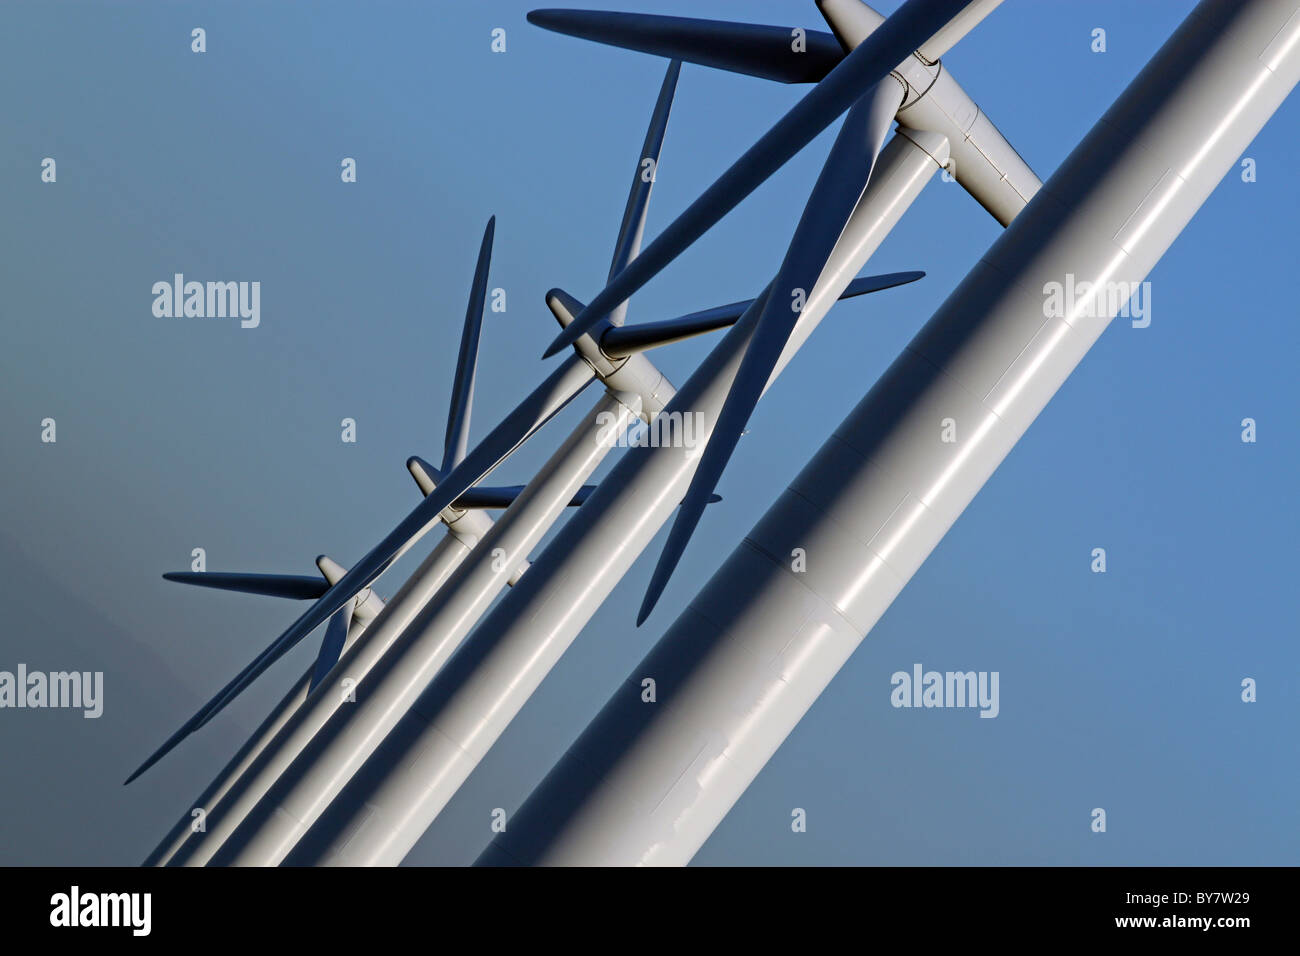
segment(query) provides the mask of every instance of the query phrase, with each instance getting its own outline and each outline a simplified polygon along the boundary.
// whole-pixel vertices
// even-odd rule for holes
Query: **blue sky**
[[[129,789],[123,777],[299,612],[272,599],[187,590],[160,580],[205,547],[209,569],[309,573],[316,553],[355,561],[418,500],[405,457],[439,457],[460,323],[484,221],[498,216],[491,285],[507,290],[507,312],[486,319],[474,417],[477,438],[550,370],[538,357],[557,329],[541,298],[554,285],[588,299],[601,287],[664,61],[547,33],[525,23],[523,3],[5,3],[0,41],[0,190],[6,234],[0,431],[8,493],[0,497],[1,668],[104,670],[105,714],[0,710],[0,863],[134,864],[145,856],[306,665],[318,640],[312,637],[211,724]],[[1299,862],[1296,613],[1297,331],[1289,292],[1300,186],[1291,170],[1300,111],[1293,97],[1252,144],[1256,183],[1231,172],[1152,274],[1151,327],[1114,323],[695,859],[698,864],[1294,864]],[[762,402],[656,615],[639,630],[632,623],[662,538],[642,557],[407,862],[467,864],[488,841],[491,808],[515,808],[672,619],[662,611],[689,598],[995,238],[1000,227],[956,185],[934,179],[866,271],[926,270],[926,280],[837,307]],[[1173,30],[1191,4],[1010,0],[946,57],[945,64],[1044,180]],[[823,135],[632,301],[630,321],[662,318],[756,294],[777,267],[834,131]],[[805,90],[685,66],[650,207],[649,235],[661,229]],[[154,318],[150,287],[174,275],[262,282],[262,324]],[[920,661],[927,669],[999,671],[1001,714],[893,709],[889,676]],[[666,0],[654,12],[822,28],[811,1]],[[591,402],[585,397],[498,473],[503,482],[525,481]],[[679,384],[711,345],[696,339],[654,357]],[[380,581],[390,595],[424,549]],[[340,183],[341,158],[357,158],[358,183]],[[341,418],[357,419],[358,443],[339,442]],[[1092,548],[1107,548],[1108,573],[1090,573]],[[791,807],[808,810],[807,833],[790,832]],[[1258,420],[1258,442],[1240,442],[1241,418]],[[42,418],[57,419],[57,444],[40,443]],[[190,52],[191,28],[207,29],[207,53]],[[1089,831],[1092,808],[1107,809],[1107,833]],[[1240,701],[1242,678],[1258,681],[1258,703]],[[40,182],[40,161],[56,158],[58,182]],[[494,27],[506,29],[507,52],[489,50]],[[1095,27],[1107,30],[1106,53],[1089,50]],[[648,11],[644,3],[573,4]]]

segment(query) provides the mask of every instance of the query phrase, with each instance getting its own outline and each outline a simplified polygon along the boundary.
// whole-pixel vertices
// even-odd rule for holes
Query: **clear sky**
[[[104,713],[0,709],[0,863],[134,864],[143,859],[309,662],[320,640],[313,635],[226,711],[128,789],[124,776],[302,610],[272,599],[187,589],[160,579],[204,547],[209,569],[310,573],[317,553],[353,562],[419,500],[405,457],[439,458],[460,324],[484,221],[498,216],[491,285],[507,290],[507,311],[486,318],[473,435],[478,438],[550,370],[538,357],[557,329],[542,300],[553,285],[588,299],[601,287],[664,61],[544,32],[525,23],[525,2],[67,2],[10,1],[0,11],[0,203],[4,231],[0,422],[6,493],[0,497],[0,669],[105,671]],[[1250,148],[1256,182],[1231,172],[1151,275],[1151,326],[1114,323],[695,859],[698,864],[1291,864],[1300,863],[1296,549],[1300,327],[1294,317],[1297,101],[1290,99]],[[468,864],[488,841],[491,809],[517,806],[691,596],[994,239],[1000,227],[956,185],[935,178],[865,271],[926,270],[924,281],[836,307],[760,406],[657,613],[639,630],[633,619],[663,537],[651,546],[407,861]],[[1181,0],[1009,0],[943,61],[1044,180],[1191,9]],[[662,318],[756,294],[774,273],[831,139],[827,132],[632,301],[630,321]],[[657,233],[805,90],[685,66],[651,203],[648,234]],[[890,707],[891,673],[924,668],[1000,672],[1000,715]],[[262,323],[154,317],[152,285],[179,272],[193,279],[260,281]],[[660,0],[652,11],[825,29],[811,0]],[[526,481],[593,400],[591,392],[498,472],[503,482]],[[654,356],[679,384],[711,345],[698,339]],[[423,546],[379,582],[389,596],[426,550]],[[568,0],[574,4],[650,12],[650,3]],[[342,158],[357,159],[358,182],[340,182]],[[790,832],[793,807],[808,811],[807,833]],[[340,442],[342,418],[357,420],[358,442]],[[191,53],[192,28],[206,29],[207,53]],[[1258,442],[1240,441],[1244,417],[1257,420]],[[1089,830],[1095,807],[1107,810],[1107,833]],[[42,158],[56,159],[57,182],[41,182]],[[1257,681],[1258,702],[1241,702],[1242,679]],[[57,420],[57,443],[41,443],[44,418]],[[1107,573],[1089,570],[1096,547],[1107,549]],[[495,27],[506,30],[506,53],[490,51]],[[1106,52],[1090,50],[1096,27],[1106,29]]]

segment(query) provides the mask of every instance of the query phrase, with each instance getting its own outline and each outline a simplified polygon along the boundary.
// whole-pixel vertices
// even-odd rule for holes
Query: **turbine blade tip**
[[[573,12],[558,8],[539,8],[526,13],[526,19],[530,24],[547,29],[553,29],[556,22],[567,12]]]
[[[168,751],[164,750],[160,752],[157,751],[131,773],[123,782],[123,786],[127,786],[146,772]]]

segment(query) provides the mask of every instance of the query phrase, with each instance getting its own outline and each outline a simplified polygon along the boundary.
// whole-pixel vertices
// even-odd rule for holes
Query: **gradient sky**
[[[459,329],[484,221],[498,215],[491,285],[507,289],[507,312],[486,317],[473,437],[478,438],[551,369],[537,358],[557,330],[541,299],[556,284],[587,300],[601,287],[664,61],[540,31],[524,22],[525,2],[7,2],[0,13],[0,202],[4,231],[0,425],[7,493],[0,497],[0,669],[105,671],[105,713],[0,710],[0,864],[135,864],[144,858],[311,659],[319,637],[303,642],[236,703],[128,789],[124,776],[302,610],[272,599],[187,589],[160,579],[205,547],[209,569],[310,573],[317,553],[353,562],[419,500],[402,462],[412,453],[439,458]],[[1290,864],[1300,863],[1296,551],[1300,332],[1288,283],[1295,270],[1297,99],[1291,98],[1251,146],[1258,182],[1230,173],[1152,274],[1151,327],[1115,322],[708,842],[697,864]],[[468,864],[488,841],[491,808],[515,809],[712,571],[996,237],[1000,227],[956,185],[935,178],[865,271],[926,270],[926,280],[837,307],[762,402],[658,611],[640,630],[632,622],[663,537],[642,557],[407,861]],[[1180,0],[1009,0],[944,59],[944,63],[1045,180],[1191,8]],[[831,140],[828,131],[633,300],[630,320],[662,318],[756,294],[774,273]],[[658,232],[805,90],[685,66],[651,203],[648,235]],[[920,662],[928,669],[999,671],[1002,713],[891,708],[889,675]],[[261,281],[262,324],[153,317],[151,286],[178,271],[193,279]],[[811,0],[662,0],[653,12],[824,28]],[[594,399],[585,396],[497,473],[502,482],[526,481]],[[700,339],[656,353],[655,361],[680,384],[711,345]],[[424,545],[379,582],[388,596],[425,553]],[[573,5],[648,11],[650,3],[570,0]],[[340,183],[341,158],[357,158],[358,183]],[[1092,548],[1107,548],[1109,572],[1090,573]],[[358,443],[340,442],[341,418],[357,419]],[[1258,680],[1258,703],[1240,702],[1242,678]],[[1242,444],[1240,420],[1257,419],[1258,443]],[[1090,832],[1092,807],[1107,809],[1107,833]],[[791,833],[791,808],[808,811],[808,832]],[[45,156],[57,159],[58,183],[39,181]],[[57,419],[57,444],[39,441],[44,417]],[[207,29],[207,53],[190,52],[194,26]],[[507,53],[490,52],[492,28],[507,30]],[[1093,28],[1107,30],[1107,52],[1090,52]]]

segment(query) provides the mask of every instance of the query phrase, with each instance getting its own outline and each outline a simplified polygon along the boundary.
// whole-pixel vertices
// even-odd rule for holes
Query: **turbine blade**
[[[672,319],[608,329],[601,338],[600,349],[608,356],[616,359],[679,341],[733,325],[755,300],[751,299],[732,303]],[[842,300],[912,282],[924,277],[924,272],[912,271],[862,277],[853,280],[838,298]]]
[[[485,305],[487,283],[494,239],[495,217],[489,219],[482,239],[462,334],[454,381],[444,448],[443,471],[450,471],[465,458],[468,448],[468,438],[480,337]]]
[[[514,486],[475,486],[464,493],[454,504],[458,509],[494,510],[508,508],[523,491],[525,486],[517,485]],[[595,489],[595,485],[583,485],[572,497],[567,506],[576,507],[582,504]]]
[[[162,575],[165,580],[204,587],[292,599],[305,600],[318,598],[328,589],[328,584],[318,577],[293,575],[210,572],[169,572]]]
[[[733,325],[753,300],[748,300],[697,312],[676,318],[627,326],[613,327],[606,330],[599,343],[601,351],[611,358],[617,359],[694,337]]]
[[[477,485],[460,496],[454,503],[454,507],[463,510],[490,510],[507,508],[524,489],[524,485],[506,486],[481,486]],[[406,461],[408,469],[416,480],[423,494],[431,494],[440,478],[439,474],[429,463],[418,456],[413,456]],[[595,485],[585,485],[579,489],[569,503],[572,508],[582,504],[595,489]]]
[[[351,622],[354,602],[350,601],[331,616],[315,664],[307,693],[315,689],[328,674],[340,658]]]
[[[649,202],[681,66],[680,60],[673,59],[668,66],[637,163],[614,252],[607,282],[611,280],[633,260],[639,251],[644,231]],[[627,307],[624,301],[611,314],[611,321],[616,325],[621,324]]]
[[[442,511],[486,475],[587,386],[595,376],[589,366],[575,355],[568,359],[494,429],[396,528],[340,578],[301,616],[160,747],[126,782],[133,780],[210,719],[292,647],[354,597],[419,540],[437,522]]]
[[[737,443],[772,374],[798,320],[802,303],[813,289],[865,188],[893,119],[901,92],[895,81],[885,77],[850,110],[810,196],[726,398],[674,522],[638,614],[638,627],[648,617],[672,574]]]
[[[646,14],[560,9],[542,9],[528,13],[528,22],[551,31],[601,43],[785,83],[810,83],[822,80],[845,55],[832,34],[813,30],[803,31],[806,48],[797,49],[795,28]]]
[[[555,339],[544,355],[548,356],[573,343],[616,304],[628,299],[789,160],[914,51],[964,9],[968,0],[908,0],[805,96],[673,222],[611,283],[590,302],[586,310]]]
[[[838,300],[842,300],[892,288],[913,282],[925,277],[926,273],[922,271],[905,271],[899,272],[859,277],[851,281]]]
[[[513,486],[487,487],[478,486],[470,489],[457,500],[456,507],[464,509],[478,509],[483,510],[508,508],[522,491],[524,486]]]
[[[939,61],[945,53],[1001,4],[1002,0],[975,0],[930,38],[919,46],[917,51],[925,59],[932,63]]]

